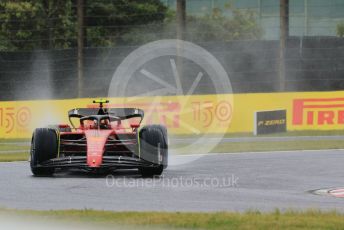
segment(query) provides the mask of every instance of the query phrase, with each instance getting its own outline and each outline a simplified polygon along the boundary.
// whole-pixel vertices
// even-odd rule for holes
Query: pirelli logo
[[[319,125],[319,126],[326,125],[333,125],[344,124],[344,98],[321,98],[317,99],[295,99],[293,102],[293,115],[292,124],[297,126],[306,125],[310,126]]]

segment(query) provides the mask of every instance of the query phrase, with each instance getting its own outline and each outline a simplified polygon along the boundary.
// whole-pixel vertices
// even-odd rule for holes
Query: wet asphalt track
[[[336,209],[344,213],[344,199],[327,196],[314,195],[308,191],[323,188],[329,188],[344,187],[344,150],[328,151],[320,151],[261,153],[217,154],[202,157],[197,160],[187,164],[169,167],[162,178],[153,180],[140,178],[136,171],[120,172],[115,173],[106,179],[106,175],[97,176],[78,172],[58,173],[52,178],[37,178],[32,176],[27,162],[9,163],[0,163],[0,207],[43,210],[58,209],[82,209],[86,208],[102,210],[131,211],[239,211],[253,210],[271,211],[276,208],[283,209],[307,209],[314,208],[326,210]]]

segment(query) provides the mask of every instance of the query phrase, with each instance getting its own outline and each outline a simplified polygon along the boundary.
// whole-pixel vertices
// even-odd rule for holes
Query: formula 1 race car
[[[161,174],[168,164],[168,154],[167,131],[165,127],[161,125],[149,125],[139,128],[145,114],[142,110],[134,108],[109,108],[102,106],[110,101],[105,100],[96,100],[92,102],[100,105],[93,108],[88,108],[72,109],[68,114],[71,125],[56,125],[45,128],[37,128],[33,133],[31,145],[31,154],[30,165],[32,173],[37,176],[51,176],[55,171],[55,169],[66,169],[71,168],[82,169],[94,172],[112,171],[118,169],[128,169],[137,168],[143,177],[150,177]],[[76,118],[78,121],[78,126],[73,125]]]

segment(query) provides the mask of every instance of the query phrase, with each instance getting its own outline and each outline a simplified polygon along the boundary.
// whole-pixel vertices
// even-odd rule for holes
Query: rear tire
[[[141,158],[155,165],[151,167],[140,167],[139,170],[143,177],[150,177],[157,176],[161,175],[163,171],[168,165],[168,151],[167,134],[167,130],[164,126],[158,125],[150,125],[143,127],[140,131],[139,135],[140,139],[140,148]]]
[[[50,176],[54,173],[55,169],[53,168],[40,167],[39,165],[44,162],[57,157],[58,149],[58,145],[57,134],[54,129],[46,128],[39,128],[34,131],[32,139],[31,148],[31,156],[30,165],[32,173],[36,176]]]

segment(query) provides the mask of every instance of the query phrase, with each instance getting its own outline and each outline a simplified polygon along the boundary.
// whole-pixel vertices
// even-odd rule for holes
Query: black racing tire
[[[33,175],[38,176],[50,176],[54,173],[55,169],[54,168],[40,167],[39,164],[49,160],[57,157],[58,149],[58,141],[57,134],[55,129],[47,128],[39,128],[34,131],[32,138],[31,147],[31,154],[30,167]]]
[[[163,171],[167,168],[168,164],[168,151],[167,130],[165,126],[159,125],[147,125],[141,129],[139,133],[140,143],[140,157],[144,160],[149,162],[154,165],[151,167],[140,167],[139,170],[143,177],[150,177],[157,176],[161,175]]]

